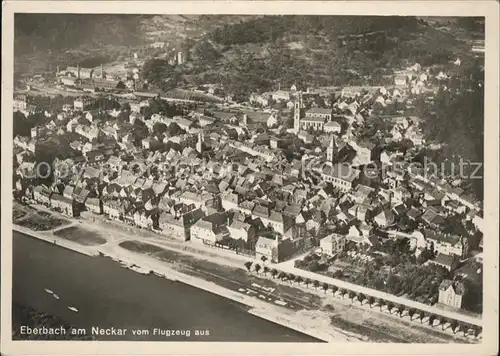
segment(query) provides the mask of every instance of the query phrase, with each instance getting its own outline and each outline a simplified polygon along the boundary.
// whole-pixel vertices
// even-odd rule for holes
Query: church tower
[[[199,154],[202,154],[203,152],[203,135],[201,131],[198,134],[198,140],[196,145],[196,149]]]
[[[330,143],[327,149],[327,161],[329,162],[333,162],[334,157],[337,151],[337,144],[336,144],[334,136],[332,134],[331,138]]]
[[[306,180],[306,155],[303,155],[301,158],[301,176],[303,180]]]
[[[298,98],[295,102],[294,111],[294,131],[297,135],[300,130],[301,108],[302,110],[302,96],[299,92]]]

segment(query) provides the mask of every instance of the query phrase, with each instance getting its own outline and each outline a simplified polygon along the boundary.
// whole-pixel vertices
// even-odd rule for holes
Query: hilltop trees
[[[159,88],[163,88],[166,84],[165,80],[169,78],[173,73],[174,67],[169,64],[167,60],[154,58],[148,60],[144,62],[141,73],[144,79],[153,84],[158,86]]]
[[[466,161],[482,163],[484,158],[484,72],[481,61],[472,61],[463,65],[458,73],[452,76],[438,92],[433,104],[426,107],[424,103],[419,104],[421,117],[425,119],[423,128],[428,140],[444,143],[442,154],[445,158],[455,163],[457,168],[461,158]],[[470,188],[480,200],[483,196],[483,190],[482,168],[474,174],[482,179],[470,179]],[[477,166],[472,164],[464,166],[464,174],[469,177]]]

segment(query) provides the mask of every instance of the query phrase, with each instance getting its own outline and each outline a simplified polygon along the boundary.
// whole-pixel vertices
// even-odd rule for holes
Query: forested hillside
[[[437,25],[429,25],[425,20],[412,17],[304,16],[262,16],[235,23],[218,26],[190,46],[190,63],[180,70],[167,71],[168,75],[177,78],[176,83],[196,84],[210,82],[222,83],[232,93],[246,95],[250,92],[260,92],[278,88],[278,83],[285,87],[295,84],[300,86],[386,84],[393,83],[392,73],[394,68],[399,68],[416,63],[423,65],[446,64],[458,56],[470,56],[470,44],[467,40],[474,31],[464,30],[465,26],[472,27],[470,22],[462,22],[452,19]]]
[[[90,14],[26,14],[16,14],[15,23],[15,51],[17,55],[42,51],[75,50],[83,46],[88,48],[108,45],[123,46],[135,46],[141,41],[141,34],[138,29],[144,16],[114,15]]]
[[[459,167],[460,159],[473,163],[463,166],[463,172],[470,177],[474,175],[468,182],[471,192],[479,199],[483,199],[483,185],[484,137],[484,71],[481,61],[473,61],[463,65],[460,71],[450,78],[437,94],[433,103],[427,103],[421,99],[414,104],[419,108],[418,115],[424,119],[424,130],[427,140],[444,143],[443,149],[437,153],[439,157],[434,157],[436,161],[446,160],[449,164],[453,163],[455,167]],[[481,167],[477,172],[476,169],[478,162]],[[460,173],[457,168],[455,173]]]
[[[78,61],[83,65],[94,66],[102,62],[114,61],[121,57],[131,56],[132,51],[145,47],[156,41],[166,42],[172,46],[185,49],[193,44],[204,33],[224,24],[229,24],[241,21],[248,18],[244,16],[182,15],[141,15],[119,14],[30,14],[16,14],[14,27],[15,37],[14,51],[16,58],[16,72],[25,72],[49,70],[59,64],[66,64]]]

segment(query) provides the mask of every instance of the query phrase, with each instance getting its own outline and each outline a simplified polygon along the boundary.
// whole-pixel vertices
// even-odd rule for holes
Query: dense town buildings
[[[374,134],[385,144],[383,150],[370,135],[361,135],[367,122],[375,117],[374,111],[392,104],[411,87],[411,78],[399,72],[395,78],[396,88],[367,86],[343,88],[333,103],[322,97],[325,105],[312,104],[305,93],[293,88],[272,93],[269,97],[286,105],[288,112],[272,111],[214,110],[213,106],[187,110],[180,115],[168,115],[158,111],[145,115],[145,108],[156,106],[157,94],[130,92],[131,99],[118,98],[114,109],[95,109],[96,97],[84,95],[46,115],[47,120],[30,129],[29,136],[14,137],[15,160],[18,164],[15,188],[24,201],[39,203],[69,216],[78,216],[83,211],[149,230],[165,238],[239,250],[271,263],[284,261],[309,249],[319,247],[324,255],[337,256],[353,245],[375,252],[387,240],[407,240],[409,248],[416,258],[426,251],[433,255],[425,263],[440,266],[451,272],[478,247],[480,241],[461,231],[443,233],[443,228],[452,217],[474,231],[482,228],[481,206],[449,182],[432,180],[421,170],[411,165],[410,150],[400,149],[397,144],[410,140],[416,150],[426,144],[418,121],[403,114],[389,118],[387,128]],[[105,78],[104,70],[89,70],[78,66],[67,68],[60,76],[65,85],[79,84],[86,92],[111,91],[121,88],[122,81]],[[69,144],[60,147],[57,157],[51,164],[66,164],[67,174],[51,181],[30,178],[39,150],[58,143],[53,138],[66,138]],[[439,303],[460,308],[464,287],[457,283],[442,282],[439,291]],[[14,111],[29,112],[31,104],[26,96],[18,96],[14,102]],[[250,104],[267,107],[268,96],[258,94],[250,97]],[[372,165],[384,172],[380,179],[370,179],[366,167]],[[422,84],[427,82],[426,71],[413,69]],[[184,59],[180,52],[176,57],[180,65]],[[395,143],[391,151],[385,147]],[[461,220],[465,214],[467,222]]]

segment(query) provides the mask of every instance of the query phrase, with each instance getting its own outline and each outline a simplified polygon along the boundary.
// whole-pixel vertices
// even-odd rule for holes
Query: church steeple
[[[327,161],[332,162],[337,151],[338,146],[335,140],[335,138],[332,134],[331,138],[330,143],[327,149]]]
[[[196,149],[200,155],[201,154],[203,153],[203,134],[201,130],[198,134],[198,140],[196,145]]]
[[[294,131],[297,135],[300,130],[301,108],[302,110],[302,97],[301,93],[298,94],[298,98],[295,102],[294,107]]]

